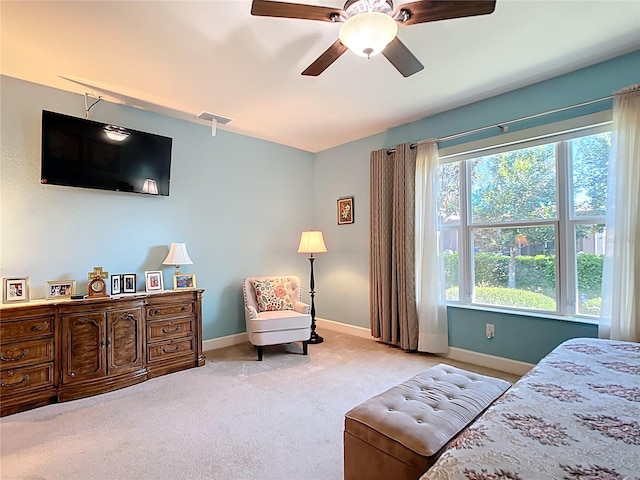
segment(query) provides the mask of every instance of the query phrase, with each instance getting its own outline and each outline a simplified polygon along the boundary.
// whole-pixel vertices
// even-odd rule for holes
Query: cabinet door
[[[136,308],[127,310],[107,312],[108,324],[108,333],[107,337],[108,353],[108,371],[109,375],[113,375],[130,371],[134,371],[143,367],[143,341],[142,308]]]
[[[105,340],[106,326],[105,313],[80,313],[76,314],[62,315],[62,380],[64,384],[102,377],[106,375],[106,344]]]

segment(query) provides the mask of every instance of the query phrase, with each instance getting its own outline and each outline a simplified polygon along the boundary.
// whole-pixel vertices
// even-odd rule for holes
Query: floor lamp
[[[313,266],[315,258],[313,253],[323,253],[328,251],[324,242],[322,232],[318,231],[306,231],[302,233],[298,253],[310,253],[309,257],[311,269],[310,282],[311,314],[311,336],[308,343],[313,344],[317,344],[322,343],[324,339],[316,333],[315,310],[315,305],[314,301],[315,293],[314,271]]]

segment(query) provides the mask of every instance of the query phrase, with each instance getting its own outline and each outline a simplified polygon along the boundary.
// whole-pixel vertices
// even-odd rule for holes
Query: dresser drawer
[[[5,370],[18,367],[40,363],[49,362],[54,361],[54,354],[53,337],[39,339],[10,344],[5,344],[0,347],[0,370]]]
[[[152,344],[148,346],[148,361],[151,362],[165,359],[177,356],[190,355],[195,355],[195,337],[189,337],[189,338],[174,340],[157,344]]]
[[[0,395],[11,395],[23,392],[53,385],[54,371],[52,362],[45,364],[2,371],[0,373]]]
[[[4,344],[9,342],[33,338],[40,336],[51,335],[53,332],[53,316],[45,316],[14,321],[0,322],[0,342]]]
[[[172,338],[181,337],[194,334],[194,317],[187,317],[185,318],[179,318],[175,320],[169,320],[153,322],[147,324],[147,340],[150,342],[166,340]]]
[[[171,304],[152,306],[147,306],[147,319],[153,320],[154,319],[159,319],[170,316],[175,317],[185,315],[193,315],[195,312],[195,308],[193,303],[181,303],[179,304]]]

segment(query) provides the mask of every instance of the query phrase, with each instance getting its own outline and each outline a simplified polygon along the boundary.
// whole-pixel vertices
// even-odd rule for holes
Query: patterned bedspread
[[[640,343],[580,338],[566,341],[555,349],[519,381],[473,424],[454,441],[431,469],[424,474],[421,480],[508,480],[551,479],[555,480],[640,479]]]

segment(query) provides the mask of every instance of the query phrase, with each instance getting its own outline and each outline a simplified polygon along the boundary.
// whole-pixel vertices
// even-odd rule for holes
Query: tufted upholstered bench
[[[344,480],[359,480],[418,479],[435,461],[445,445],[478,416],[510,387],[510,383],[504,380],[481,375],[444,364],[439,364],[353,408],[345,415],[344,446]]]

